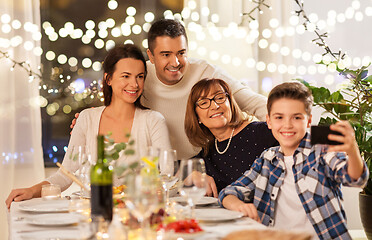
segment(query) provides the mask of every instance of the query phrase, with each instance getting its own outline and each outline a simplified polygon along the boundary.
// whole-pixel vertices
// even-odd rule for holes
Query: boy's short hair
[[[170,37],[171,38],[175,38],[180,36],[184,36],[187,43],[187,37],[185,29],[181,22],[171,19],[162,19],[153,23],[148,33],[148,47],[152,54],[155,47],[155,41],[157,37],[166,36]]]
[[[311,114],[313,102],[313,97],[311,92],[304,84],[297,82],[287,82],[280,84],[273,88],[270,92],[268,98],[267,104],[267,108],[268,114],[270,114],[272,106],[274,102],[280,99],[285,98],[296,100],[298,100],[304,103],[306,113],[310,116]]]

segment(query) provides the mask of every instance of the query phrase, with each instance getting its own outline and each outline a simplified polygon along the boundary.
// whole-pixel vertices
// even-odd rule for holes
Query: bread
[[[233,232],[224,237],[223,240],[258,240],[256,239],[263,240],[271,240],[275,239],[286,240],[310,240],[312,239],[312,235],[308,233],[304,232],[292,232],[280,230],[273,229],[269,229],[267,230],[244,230]]]

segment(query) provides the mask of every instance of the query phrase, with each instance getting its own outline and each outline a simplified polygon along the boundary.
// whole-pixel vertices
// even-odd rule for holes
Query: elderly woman
[[[191,144],[197,147],[201,147],[202,151],[196,156],[204,158],[206,166],[206,171],[208,175],[208,184],[207,195],[212,195],[217,197],[219,191],[240,177],[252,164],[257,157],[267,148],[278,145],[271,132],[268,128],[266,122],[254,122],[251,117],[241,111],[234,99],[227,83],[220,79],[203,79],[194,85],[190,93],[188,100],[185,118],[185,130]]]

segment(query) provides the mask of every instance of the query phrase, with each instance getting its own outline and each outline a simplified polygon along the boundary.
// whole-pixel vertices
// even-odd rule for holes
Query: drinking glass
[[[57,199],[61,198],[61,189],[59,185],[49,184],[44,184],[46,185],[42,185],[41,194],[42,199],[46,200],[53,199]]]
[[[90,169],[92,165],[92,161],[91,154],[87,150],[85,146],[71,146],[69,152],[69,158],[73,160],[72,161],[76,162],[78,167],[75,173],[76,177],[80,180],[88,191],[86,190],[82,187],[80,189],[79,196],[82,197],[89,197],[90,195],[90,190],[89,192],[90,186]]]
[[[71,198],[69,202],[69,212],[72,213],[76,214],[76,216],[79,220],[78,228],[79,230],[79,236],[76,237],[79,239],[88,239],[95,231],[94,227],[91,223],[91,218],[90,220],[91,214],[90,202],[89,199],[84,199],[80,198],[77,196],[71,196]]]
[[[150,146],[150,147],[147,148],[146,154],[145,156],[141,158],[143,163],[143,167],[142,167],[141,171],[143,174],[152,175],[158,175],[158,170],[157,166],[160,153],[160,149],[155,147]]]
[[[177,172],[179,168],[178,165],[176,150],[171,149],[169,150],[164,150],[160,151],[160,154],[158,164],[160,174],[160,178],[162,186],[163,190],[164,189],[166,201],[166,210],[167,210],[170,204],[169,203],[169,191],[172,186],[178,181]]]
[[[182,160],[180,166],[180,171],[179,175],[180,179],[179,190],[180,194],[186,199],[191,210],[191,218],[195,218],[195,206],[196,202],[202,198],[206,193],[206,179],[205,164],[203,159],[199,158],[193,158],[195,159]]]
[[[126,206],[131,214],[136,217],[141,227],[141,235],[142,239],[146,239],[146,233],[148,233],[149,225],[147,220],[150,216],[158,207],[158,201],[157,188],[154,177],[146,175],[129,174],[126,178],[126,185],[127,187],[125,191],[126,194],[125,201]]]

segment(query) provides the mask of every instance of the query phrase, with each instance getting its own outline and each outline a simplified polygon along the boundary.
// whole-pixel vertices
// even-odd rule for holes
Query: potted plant
[[[368,75],[367,65],[355,70],[335,68],[346,80],[345,88],[331,92],[327,89],[323,87],[318,87],[312,86],[305,81],[301,80],[312,92],[314,99],[314,106],[318,106],[324,109],[328,116],[321,118],[319,124],[330,124],[334,123],[338,120],[349,120],[355,131],[355,135],[360,151],[362,157],[368,166],[369,172],[369,178],[367,184],[359,195],[360,209],[361,220],[368,239],[372,239],[372,208],[372,75]],[[338,62],[333,62],[336,66]],[[319,64],[326,64],[322,62]]]

